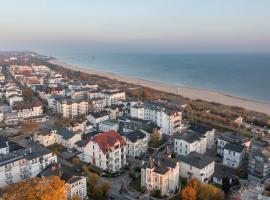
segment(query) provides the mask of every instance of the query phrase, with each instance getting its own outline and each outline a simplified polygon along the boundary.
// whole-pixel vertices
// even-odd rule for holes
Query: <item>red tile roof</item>
[[[120,142],[120,146],[124,145],[126,144],[124,140],[120,134],[118,132],[114,131],[110,131],[108,132],[102,133],[95,136],[92,140],[92,141],[97,143],[98,144],[100,149],[102,150],[104,154],[110,150],[110,148],[114,147],[115,144],[119,142]]]

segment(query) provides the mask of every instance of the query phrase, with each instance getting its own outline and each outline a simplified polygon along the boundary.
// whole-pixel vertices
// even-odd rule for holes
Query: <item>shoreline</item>
[[[57,59],[50,59],[48,62],[52,64],[58,65],[68,69],[80,71],[86,73],[93,74],[106,77],[111,79],[115,79],[119,81],[130,83],[147,87],[165,92],[171,93],[192,99],[192,100],[199,99],[210,102],[214,102],[230,106],[236,106],[241,107],[245,109],[263,113],[270,115],[270,103],[255,101],[257,100],[251,100],[222,93],[223,92],[217,92],[205,89],[189,87],[187,86],[180,86],[167,84],[143,79],[126,76],[116,74],[109,72],[101,71],[93,69],[87,69],[80,66],[69,64]]]

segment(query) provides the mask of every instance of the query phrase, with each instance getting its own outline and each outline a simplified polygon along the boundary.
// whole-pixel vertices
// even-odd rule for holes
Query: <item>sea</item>
[[[135,54],[119,53],[109,53],[105,54],[97,53],[58,53],[60,52],[49,55],[69,64],[73,64],[84,68],[110,72],[117,74],[124,75],[169,84],[205,89],[243,98],[264,102],[270,102],[270,55],[246,54],[147,54],[139,53]]]

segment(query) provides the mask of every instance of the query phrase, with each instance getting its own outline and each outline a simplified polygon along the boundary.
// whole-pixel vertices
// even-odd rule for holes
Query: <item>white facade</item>
[[[100,131],[105,132],[112,131],[110,130],[117,131],[119,130],[119,125],[118,121],[114,120],[108,120],[100,122],[98,126]]]
[[[69,187],[69,192],[68,197],[71,199],[76,197],[80,197],[81,199],[85,199],[87,196],[87,181],[86,177],[80,176],[81,177],[75,176],[65,184]]]
[[[146,167],[141,168],[141,186],[144,186],[149,192],[153,191],[158,190],[160,191],[162,196],[166,195],[169,196],[179,189],[179,176],[180,166],[178,162],[177,162],[174,167],[166,166],[162,165],[168,169],[167,171],[165,168],[164,173],[155,170],[155,165],[159,165],[157,164],[151,164],[147,163]],[[152,162],[154,161],[150,161],[148,162]]]
[[[109,115],[108,113],[103,115],[104,114],[99,115],[96,115],[92,113],[88,114],[90,115],[86,115],[88,116],[86,117],[89,122],[95,126],[96,126],[101,122],[108,120],[109,120]]]
[[[187,155],[194,151],[199,153],[204,154],[206,151],[207,139],[204,137],[199,137],[195,140],[189,141],[182,139],[178,138],[180,139],[175,138],[174,145],[174,150],[177,154],[186,156]]]
[[[142,136],[138,135],[134,132],[133,131],[131,132],[126,134],[125,139],[125,140],[127,144],[127,155],[131,156],[132,157],[139,157],[143,155],[143,154],[147,152],[148,148],[148,139],[147,135],[142,132],[141,131]],[[134,139],[130,137],[136,137]],[[134,135],[134,136],[131,135],[135,134]],[[144,138],[143,136],[144,134]]]
[[[180,158],[180,177],[182,178],[186,178],[189,180],[193,179],[191,178],[196,178],[200,180],[200,181],[204,183],[210,181],[212,176],[213,176],[215,166],[215,162],[214,159],[209,159],[208,156],[204,156],[198,153],[194,152],[193,152],[187,156],[182,156],[184,157]],[[210,160],[205,163],[206,158],[208,160]]]
[[[126,96],[124,91],[120,91],[114,90],[116,91],[108,91],[104,92],[104,94],[106,101],[107,106],[111,106],[113,104],[117,104],[118,102],[126,99]]]
[[[21,149],[16,152],[11,152],[1,156],[6,158],[4,162],[0,160],[0,187],[3,187],[9,184],[15,183],[20,181],[23,180],[37,176],[44,168],[50,164],[58,162],[57,161],[57,156],[52,152],[37,153],[40,151],[38,150],[33,153],[32,152],[25,149]]]
[[[57,101],[57,111],[58,113],[62,113],[64,119],[65,118],[75,118],[82,115],[86,115],[87,114],[89,110],[89,106],[87,101],[85,100],[79,101],[73,100],[75,101],[69,100],[63,100],[61,101]]]
[[[244,148],[240,145],[229,144],[224,147],[223,158],[223,164],[230,167],[235,168],[237,168],[241,166],[244,156]],[[234,148],[229,148],[231,147],[236,147]]]
[[[83,149],[83,151],[79,156],[80,159],[85,162],[90,163],[104,170],[110,171],[113,172],[117,171],[123,167],[126,163],[126,144],[124,140],[119,133],[112,131],[104,133],[102,133],[97,135],[87,143]]]
[[[13,106],[12,110],[17,112],[18,117],[22,118],[26,118],[30,117],[39,116],[43,114],[43,109],[41,104],[29,103],[29,105],[25,103],[24,105],[24,103],[20,103],[20,105]]]
[[[180,129],[182,118],[182,113],[178,111],[172,111],[166,110],[166,108],[159,107],[154,104],[149,106],[147,106],[140,104],[138,104],[130,108],[130,113],[131,117],[133,117],[141,119],[153,121],[158,126],[162,128],[162,134],[171,135],[175,134],[176,132],[180,131]]]

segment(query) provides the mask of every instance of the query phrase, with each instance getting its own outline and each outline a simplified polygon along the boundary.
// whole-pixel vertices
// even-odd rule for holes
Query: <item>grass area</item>
[[[48,149],[49,149],[55,153],[59,155],[60,154],[66,151],[66,147],[63,146],[58,144],[55,144],[48,147]]]
[[[132,179],[132,180],[129,185],[129,188],[130,186],[133,190],[134,189],[138,191],[141,191],[141,176],[139,176],[135,179]]]

